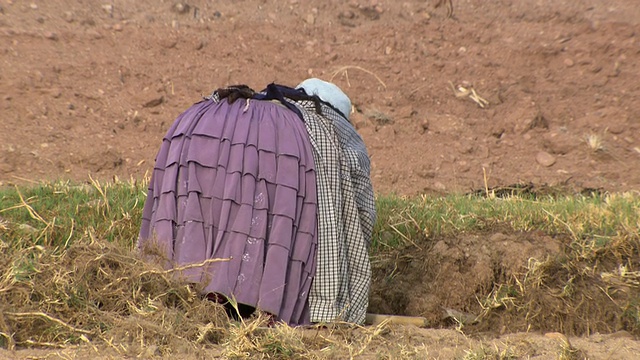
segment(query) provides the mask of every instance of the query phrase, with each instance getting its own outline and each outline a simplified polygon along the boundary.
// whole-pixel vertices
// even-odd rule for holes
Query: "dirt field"
[[[141,177],[150,170],[163,135],[178,114],[219,86],[243,83],[260,90],[272,81],[292,86],[311,75],[336,82],[351,98],[355,107],[351,118],[369,147],[375,191],[405,195],[466,191],[521,182],[613,191],[639,190],[640,181],[640,7],[630,0],[524,1],[453,0],[453,14],[449,18],[447,2],[436,8],[438,1],[346,0],[305,1],[301,0],[178,1],[150,0],[54,0],[40,1],[0,0],[0,186],[63,178],[78,180]],[[408,288],[420,283],[422,294],[434,293],[425,303],[407,302],[392,293],[376,292],[371,304],[381,311],[425,315],[442,326],[436,304],[457,305],[456,299],[437,295],[437,275],[426,274],[408,279]],[[579,337],[571,343],[592,358],[629,359],[640,352],[640,343],[625,333]],[[481,341],[462,337],[455,330],[419,330],[397,336],[414,345],[421,343],[430,348],[429,357],[464,356],[463,349]],[[557,251],[561,240],[535,235],[522,239],[516,234],[493,235],[491,243],[524,246],[523,254],[500,253],[514,261],[514,269],[530,256]],[[554,358],[558,353],[552,339],[538,334],[509,333],[511,328],[493,329],[488,345],[516,340],[529,345],[540,358]],[[479,248],[478,239],[469,237],[444,241],[440,248],[444,264],[457,264],[456,252]],[[496,259],[478,257],[474,273],[480,278],[493,269],[481,267]],[[451,286],[466,287],[464,278],[454,278]]]

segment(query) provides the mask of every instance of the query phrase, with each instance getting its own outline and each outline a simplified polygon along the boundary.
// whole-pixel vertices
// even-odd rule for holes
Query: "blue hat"
[[[351,102],[349,98],[339,87],[332,83],[315,78],[309,78],[298,85],[296,88],[303,88],[308,95],[317,95],[321,100],[330,104],[344,115],[348,121],[351,110]]]

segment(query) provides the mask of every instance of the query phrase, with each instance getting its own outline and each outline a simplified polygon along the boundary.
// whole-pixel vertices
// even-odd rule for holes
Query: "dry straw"
[[[128,250],[107,242],[93,241],[75,244],[62,251],[39,246],[25,247],[7,245],[0,257],[0,268],[3,276],[0,280],[0,335],[5,347],[10,349],[16,346],[63,346],[85,342],[102,343],[124,355],[137,355],[151,345],[163,354],[168,354],[176,349],[195,350],[197,344],[218,343],[226,335],[228,320],[221,306],[202,299],[194,287],[180,280],[179,269],[165,270],[142,260]]]

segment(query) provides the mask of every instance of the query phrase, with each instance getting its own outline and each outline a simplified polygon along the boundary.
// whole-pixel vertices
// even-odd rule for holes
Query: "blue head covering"
[[[351,102],[349,98],[339,87],[332,83],[315,78],[310,78],[305,80],[296,87],[298,89],[303,88],[308,95],[316,95],[323,101],[332,105],[336,109],[340,111],[348,120],[351,112]]]

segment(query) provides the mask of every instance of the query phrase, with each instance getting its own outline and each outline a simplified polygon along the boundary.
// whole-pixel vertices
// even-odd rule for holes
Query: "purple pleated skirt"
[[[138,246],[142,250],[152,243],[160,249],[174,267],[200,263],[216,258],[231,258],[224,262],[210,262],[203,266],[190,268],[181,272],[190,281],[204,284],[204,293],[218,293],[271,314],[292,325],[309,324],[308,294],[315,271],[317,210],[316,180],[312,148],[304,124],[297,114],[273,102],[241,99],[232,104],[205,100],[194,105],[178,117],[163,140],[153,172],[144,209]]]

